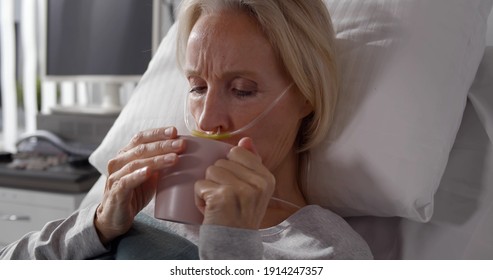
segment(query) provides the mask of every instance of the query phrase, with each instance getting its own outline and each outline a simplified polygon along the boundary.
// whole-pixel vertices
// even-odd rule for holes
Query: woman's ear
[[[307,99],[303,97],[304,102],[300,112],[300,119],[302,119],[306,117],[313,112],[313,107]]]
[[[299,110],[299,118],[300,120],[305,118],[306,117],[314,111],[314,109],[312,105],[302,92],[300,91],[298,87],[296,87],[296,91],[298,96],[298,101],[300,105]]]

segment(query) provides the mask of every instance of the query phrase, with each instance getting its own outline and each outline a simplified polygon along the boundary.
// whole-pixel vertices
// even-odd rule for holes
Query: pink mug
[[[158,183],[155,200],[155,218],[176,222],[191,224],[202,224],[203,216],[196,206],[194,196],[194,186],[195,182],[205,178],[206,169],[220,159],[225,158],[233,146],[227,143],[214,140],[190,136],[179,136],[179,138],[185,139],[185,150],[182,154],[178,155],[178,161],[176,165],[162,170],[159,173]]]

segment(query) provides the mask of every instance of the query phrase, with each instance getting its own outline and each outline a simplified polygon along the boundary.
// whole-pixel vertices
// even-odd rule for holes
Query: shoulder
[[[330,210],[316,205],[309,205],[302,208],[278,226],[290,231],[293,234],[304,235],[320,242],[320,246],[332,247],[333,253],[333,257],[340,259],[367,259],[372,258],[371,252],[365,240],[356,232],[352,228],[343,218]]]
[[[307,205],[299,210],[285,221],[290,224],[294,224],[298,226],[312,228],[316,229],[329,227],[333,228],[335,226],[345,228],[350,228],[350,227],[343,218],[338,215],[330,210],[317,205]]]

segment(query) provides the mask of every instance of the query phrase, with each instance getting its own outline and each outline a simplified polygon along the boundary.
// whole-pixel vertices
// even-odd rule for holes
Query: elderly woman
[[[184,0],[179,14],[178,61],[190,85],[190,111],[199,130],[210,135],[238,130],[255,121],[253,125],[229,138],[221,140],[234,145],[225,160],[220,160],[207,169],[206,176],[195,184],[196,205],[204,215],[203,224],[194,226],[162,221],[149,223],[165,227],[175,234],[198,246],[199,257],[203,259],[370,259],[371,253],[365,242],[337,215],[316,205],[307,205],[301,189],[305,181],[309,150],[323,139],[330,126],[337,95],[337,68],[334,50],[334,34],[327,9],[321,0]],[[146,214],[152,211],[157,182],[156,171],[177,164],[177,155],[186,150],[186,140],[177,137],[183,133],[172,126],[140,132],[108,165],[109,173],[102,202],[95,208],[81,210],[65,220],[51,223],[40,232],[28,236],[4,249],[2,255],[8,257],[33,258],[91,258],[106,253],[115,239],[122,244],[137,221],[153,219]],[[269,107],[260,122],[254,120]],[[174,242],[168,237],[164,243]]]

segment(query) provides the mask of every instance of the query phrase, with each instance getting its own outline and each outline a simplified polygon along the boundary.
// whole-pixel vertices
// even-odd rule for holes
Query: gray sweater
[[[185,244],[178,242],[170,241],[169,233],[173,233],[176,238],[184,238],[188,243],[197,245],[199,257],[203,259],[371,259],[372,255],[366,242],[340,217],[328,210],[315,205],[306,206],[278,225],[270,228],[258,230],[249,230],[210,225],[197,226],[180,224],[153,219],[148,214],[152,212],[153,205],[149,206],[140,215],[139,222],[152,221],[147,224],[155,230],[154,237],[167,235],[166,239],[160,240],[154,244],[164,243]],[[102,245],[97,235],[93,222],[94,215],[97,205],[94,205],[76,212],[66,219],[50,222],[40,231],[27,234],[19,240],[1,249],[0,254],[0,259],[90,259],[107,254],[116,248],[108,248]],[[135,233],[122,236],[115,245],[119,256],[130,256],[139,242],[134,242]],[[154,255],[160,258],[180,258],[176,253],[166,256],[166,249],[151,247],[161,251]],[[149,258],[149,250],[145,250],[147,255],[139,258]],[[141,240],[150,240],[146,236]],[[127,238],[133,241],[124,242]],[[124,244],[134,244],[129,247]],[[142,234],[147,231],[138,231]]]

